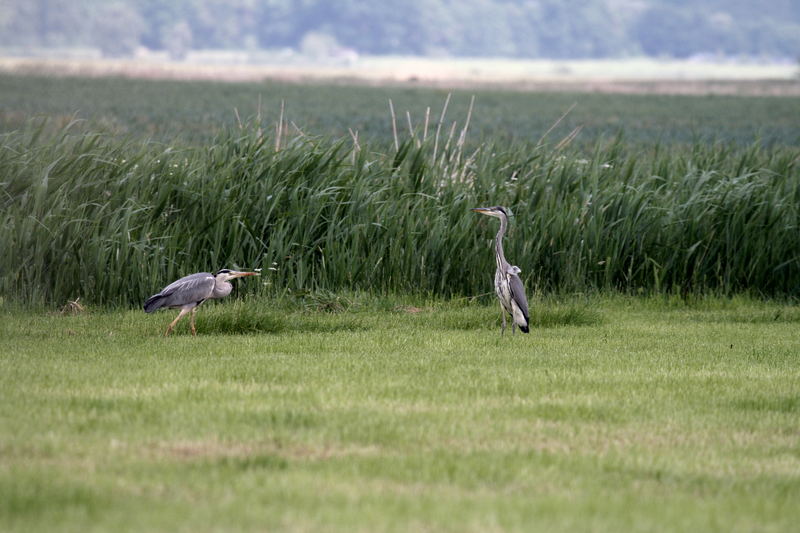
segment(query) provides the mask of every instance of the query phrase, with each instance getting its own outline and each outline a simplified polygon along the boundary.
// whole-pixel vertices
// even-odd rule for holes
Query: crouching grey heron
[[[191,333],[196,336],[195,319],[196,308],[206,300],[222,298],[230,294],[232,290],[232,285],[229,280],[241,277],[259,275],[257,272],[245,272],[222,269],[213,274],[206,272],[197,273],[185,276],[168,285],[158,293],[148,298],[144,304],[144,311],[149,314],[161,308],[180,309],[178,316],[169,325],[165,333],[167,337],[182,317],[191,312]]]
[[[529,316],[528,305],[523,285],[519,276],[521,269],[508,263],[504,255],[502,241],[508,225],[508,209],[499,206],[480,208],[473,208],[472,211],[482,214],[495,217],[500,219],[500,228],[495,238],[495,254],[497,267],[495,274],[495,290],[501,306],[502,322],[501,334],[505,332],[506,324],[505,311],[512,316],[512,333],[516,324],[523,333],[529,333]]]

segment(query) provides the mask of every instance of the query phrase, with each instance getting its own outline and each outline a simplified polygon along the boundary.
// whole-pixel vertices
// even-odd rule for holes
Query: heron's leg
[[[503,304],[500,304],[501,306],[502,327],[501,328],[501,336],[503,336],[506,328],[506,321],[505,310],[502,305]]]
[[[181,310],[176,318],[169,325],[165,333],[165,336],[167,336],[172,332],[174,328],[182,317],[189,312],[189,311],[185,309],[181,309]]]
[[[515,327],[516,325],[513,319],[512,318],[511,324],[512,336],[515,335]]]
[[[197,309],[197,307],[193,307],[191,311],[190,321],[191,325],[191,331],[193,336],[196,336],[195,319],[195,313]]]

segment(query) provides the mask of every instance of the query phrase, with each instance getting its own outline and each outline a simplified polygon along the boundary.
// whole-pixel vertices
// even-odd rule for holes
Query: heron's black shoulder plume
[[[163,295],[160,293],[149,297],[144,303],[144,310],[147,314],[155,311],[162,307],[163,301]]]

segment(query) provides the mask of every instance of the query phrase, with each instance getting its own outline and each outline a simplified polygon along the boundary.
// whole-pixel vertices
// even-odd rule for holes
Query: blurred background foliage
[[[300,50],[322,39],[332,55],[349,51],[366,54],[540,58],[592,58],[642,55],[684,58],[702,54],[796,58],[800,50],[800,3],[790,0],[769,0],[759,3],[740,0],[584,0],[575,3],[550,0],[408,0],[401,2],[375,2],[368,0],[173,0],[1,0],[0,5],[0,47],[21,49],[71,47],[95,47],[109,57],[133,54],[138,47],[167,51],[174,59],[182,59],[189,49],[277,49]]]

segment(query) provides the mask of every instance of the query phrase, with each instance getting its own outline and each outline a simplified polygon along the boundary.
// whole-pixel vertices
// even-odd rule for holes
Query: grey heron
[[[182,317],[191,312],[191,327],[192,335],[197,335],[194,320],[197,307],[206,300],[222,298],[230,294],[232,290],[232,285],[229,280],[241,277],[258,275],[258,272],[246,272],[221,269],[214,274],[206,272],[197,273],[185,276],[168,285],[158,293],[148,298],[144,304],[144,311],[149,314],[161,308],[180,309],[178,316],[170,323],[165,333],[167,337]]]
[[[502,241],[508,226],[508,210],[501,206],[481,208],[473,208],[472,211],[482,214],[495,217],[500,219],[500,228],[495,238],[495,255],[496,259],[495,290],[501,306],[502,322],[501,335],[506,329],[506,312],[512,316],[512,335],[516,324],[523,333],[529,333],[529,315],[527,299],[524,291],[524,287],[519,276],[521,269],[508,263],[504,255]]]

